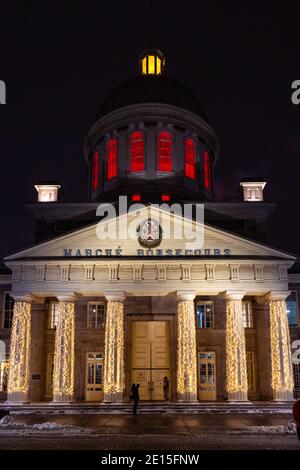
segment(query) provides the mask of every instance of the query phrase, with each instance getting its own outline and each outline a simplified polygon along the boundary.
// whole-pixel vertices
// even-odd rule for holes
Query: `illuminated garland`
[[[178,398],[187,401],[193,401],[197,400],[197,375],[196,352],[196,339],[195,320],[194,305],[193,300],[182,300],[178,303],[177,326],[177,359],[178,363],[177,368],[177,390]]]
[[[272,374],[272,387],[275,392],[283,392],[292,393],[294,387],[292,366],[289,331],[285,300],[270,300],[269,306],[270,308],[270,330],[271,352]]]
[[[231,297],[226,300],[226,389],[230,399],[234,399],[235,397],[229,395],[240,393],[239,399],[247,399],[247,392],[248,388],[247,379],[247,369],[245,343],[245,335],[243,322],[242,299]]]
[[[104,365],[105,369],[104,374],[104,401],[122,401],[124,388],[124,309],[123,302],[119,301],[108,301],[106,315],[105,342],[105,348]]]
[[[53,401],[70,401],[73,399],[74,391],[74,338],[75,334],[74,309],[74,303],[65,301],[59,302],[58,311],[58,322],[56,331],[55,342],[54,367],[53,378]]]
[[[16,400],[16,396],[14,396],[17,392],[24,395],[19,398],[26,400],[29,388],[30,364],[31,325],[31,304],[27,302],[16,302],[15,301],[11,337],[10,358],[8,385],[8,400]]]

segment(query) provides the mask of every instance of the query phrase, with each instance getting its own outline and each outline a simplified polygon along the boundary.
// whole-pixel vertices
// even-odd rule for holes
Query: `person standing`
[[[293,408],[293,414],[294,420],[296,424],[297,435],[300,442],[300,399],[299,399],[294,403]]]
[[[139,384],[137,384],[133,383],[131,387],[131,397],[133,401],[133,414],[136,415],[137,413],[137,409],[139,402],[140,398],[139,397]]]
[[[168,398],[169,394],[169,381],[167,377],[165,375],[163,382],[164,399],[166,400],[170,399]]]

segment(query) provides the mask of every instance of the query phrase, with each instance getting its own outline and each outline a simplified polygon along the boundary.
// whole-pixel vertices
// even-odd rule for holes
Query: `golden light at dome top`
[[[142,53],[139,57],[139,61],[140,73],[143,75],[160,75],[164,72],[165,60],[164,56],[162,52],[158,50],[147,50]]]

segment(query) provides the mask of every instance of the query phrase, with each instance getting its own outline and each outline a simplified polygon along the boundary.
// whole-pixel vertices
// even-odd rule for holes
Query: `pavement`
[[[191,415],[142,414],[136,416],[112,414],[86,415],[25,415],[9,416],[13,419],[5,426],[0,426],[0,450],[7,450],[184,450],[264,450],[268,449],[285,450],[300,450],[300,443],[296,436],[291,414],[270,415],[235,414]]]

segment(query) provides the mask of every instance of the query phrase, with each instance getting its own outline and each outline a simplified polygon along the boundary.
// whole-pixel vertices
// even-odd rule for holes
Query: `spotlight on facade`
[[[59,184],[53,183],[49,183],[51,184],[38,184],[34,186],[38,193],[38,202],[57,202],[58,200],[58,192],[61,187]]]
[[[243,178],[240,182],[240,187],[242,187],[243,191],[243,200],[247,202],[260,202],[264,200],[263,190],[267,182],[262,179],[257,179]]]

